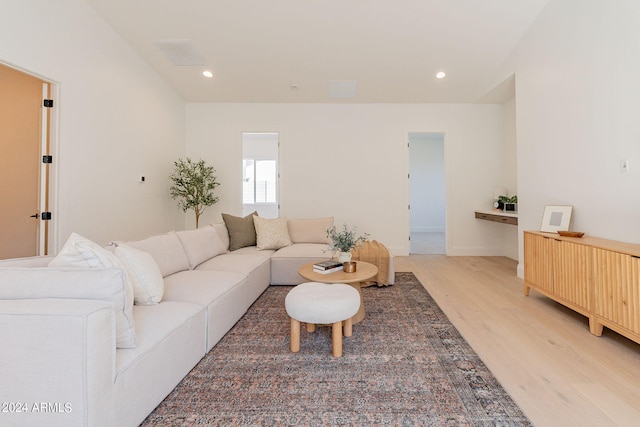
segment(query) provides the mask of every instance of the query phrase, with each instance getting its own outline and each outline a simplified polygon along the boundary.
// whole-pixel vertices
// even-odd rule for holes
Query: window
[[[278,217],[278,133],[268,132],[246,132],[242,134],[243,142],[243,177],[243,213],[247,214],[256,210],[263,217]]]
[[[245,159],[243,161],[243,204],[271,203],[277,203],[276,191],[277,181],[277,164],[275,159]]]

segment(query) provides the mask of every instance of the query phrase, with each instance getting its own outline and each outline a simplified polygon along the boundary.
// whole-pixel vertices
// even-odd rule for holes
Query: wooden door
[[[0,259],[35,255],[39,254],[39,237],[40,219],[32,216],[39,214],[40,194],[40,174],[42,146],[42,120],[43,81],[31,76],[0,64]]]

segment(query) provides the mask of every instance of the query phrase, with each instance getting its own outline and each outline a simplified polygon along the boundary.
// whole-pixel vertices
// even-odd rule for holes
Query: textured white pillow
[[[136,340],[132,312],[134,298],[133,293],[133,287],[125,267],[115,254],[108,251],[96,243],[85,238],[76,233],[72,233],[59,253],[48,265],[51,268],[63,267],[80,268],[108,268],[112,267],[121,268],[124,272],[125,281],[124,294],[126,304],[124,308],[127,319],[127,331],[123,328],[119,331],[117,341],[117,348],[133,348],[136,344]]]
[[[253,215],[254,223],[256,231],[257,248],[260,250],[273,249],[279,249],[292,244],[289,235],[287,223],[287,219],[283,217],[274,219],[266,219]]]
[[[127,271],[132,282],[134,294],[134,304],[139,305],[153,305],[159,303],[162,299],[164,291],[164,280],[157,264],[153,258],[149,253],[139,250],[125,244],[118,244],[115,250],[116,256],[121,260]]]
[[[72,233],[58,254],[48,265],[50,267],[68,267],[85,268],[114,267],[112,266],[122,267],[114,254],[108,251],[96,243],[83,237],[76,233]]]

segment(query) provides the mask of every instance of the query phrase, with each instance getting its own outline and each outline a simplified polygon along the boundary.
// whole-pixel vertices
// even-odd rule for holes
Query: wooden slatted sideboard
[[[528,295],[532,289],[588,317],[590,332],[599,337],[605,326],[640,344],[640,245],[590,237],[576,238],[562,237],[557,234],[532,231],[524,231],[524,294]]]

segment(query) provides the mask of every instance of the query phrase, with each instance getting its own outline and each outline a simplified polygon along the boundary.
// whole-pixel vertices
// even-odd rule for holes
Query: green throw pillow
[[[231,251],[239,249],[244,247],[256,245],[256,232],[253,217],[254,215],[258,215],[256,211],[244,217],[238,217],[223,213],[222,216],[224,222],[227,228],[229,236],[229,250]]]

